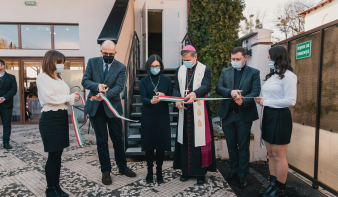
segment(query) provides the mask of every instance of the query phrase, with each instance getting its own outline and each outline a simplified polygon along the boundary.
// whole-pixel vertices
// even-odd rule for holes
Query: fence
[[[293,130],[291,142],[288,148],[287,157],[290,167],[313,182],[313,187],[317,189],[320,186],[338,196],[338,155],[338,56],[338,20],[332,22],[275,44],[284,46],[289,52],[293,68],[295,73],[298,77],[297,94],[297,102],[295,106],[290,108],[293,119]],[[305,48],[310,50],[309,57],[302,58],[297,57],[308,53],[299,53]],[[299,47],[303,43],[310,43],[306,41],[311,41],[309,46]]]

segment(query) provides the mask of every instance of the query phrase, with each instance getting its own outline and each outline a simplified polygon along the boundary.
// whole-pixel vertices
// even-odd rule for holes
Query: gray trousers
[[[249,162],[250,154],[249,150],[250,144],[250,134],[252,122],[243,122],[240,117],[238,113],[229,112],[227,116],[222,121],[222,128],[226,139],[230,160],[231,173],[237,173],[239,177],[243,177],[247,175],[249,171]]]

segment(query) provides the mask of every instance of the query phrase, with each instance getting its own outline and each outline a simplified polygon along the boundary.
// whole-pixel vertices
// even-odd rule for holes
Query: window
[[[67,24],[63,25],[53,24],[0,24],[0,49],[42,49],[46,50],[51,49],[68,49],[79,50],[79,28],[78,24]]]
[[[54,25],[54,33],[55,49],[79,49],[79,27],[77,26],[68,26]]]
[[[19,48],[18,35],[18,25],[6,25],[0,24],[0,49],[15,49]]]
[[[22,49],[51,49],[51,26],[49,25],[21,25],[21,31],[22,45]]]

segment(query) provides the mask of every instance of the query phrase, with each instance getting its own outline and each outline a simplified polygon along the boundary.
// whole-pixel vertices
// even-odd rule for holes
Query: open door
[[[176,68],[180,66],[180,46],[181,48],[180,41],[180,28],[179,9],[173,9],[169,8],[168,10],[167,8],[163,10],[162,22],[163,28],[162,36],[163,48],[163,57],[162,59],[165,66],[165,68]]]
[[[148,13],[147,2],[146,0],[142,9],[142,50],[143,56],[142,54],[143,59],[141,63],[142,67],[145,68],[145,62],[147,61],[148,57]]]

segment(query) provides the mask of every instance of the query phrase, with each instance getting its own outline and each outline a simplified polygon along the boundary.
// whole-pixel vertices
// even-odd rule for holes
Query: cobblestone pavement
[[[128,162],[128,166],[137,173],[137,177],[131,178],[119,174],[117,166],[114,160],[111,160],[113,169],[112,172],[113,185],[106,186],[101,183],[101,175],[96,146],[94,133],[88,134],[82,129],[84,143],[87,147],[81,148],[78,147],[73,130],[70,128],[70,146],[64,150],[62,160],[61,185],[64,190],[72,196],[144,196],[148,197],[155,196],[173,196],[177,197],[196,196],[236,196],[223,177],[219,172],[207,174],[207,183],[201,186],[196,184],[196,179],[192,179],[186,182],[180,182],[179,178],[182,172],[172,169],[172,161],[165,161],[163,166],[164,176],[164,183],[159,185],[157,184],[145,184],[146,169],[146,162]],[[0,143],[0,196],[45,196],[46,181],[44,171],[44,166],[48,155],[43,150],[43,146],[37,125],[12,126],[11,144],[14,148],[9,151],[2,148],[2,143]],[[2,139],[2,126],[0,126],[0,139]]]

